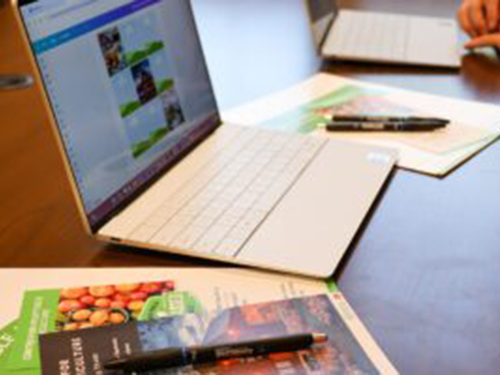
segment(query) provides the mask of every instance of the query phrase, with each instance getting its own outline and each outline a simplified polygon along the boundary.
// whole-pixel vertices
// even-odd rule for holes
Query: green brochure
[[[4,368],[11,348],[14,343],[15,337],[15,333],[17,329],[17,320],[4,327],[0,331],[0,373],[4,374],[3,369]]]
[[[19,322],[15,321],[4,327],[0,331],[0,374],[5,375],[38,375],[41,373],[39,369],[27,370],[8,370],[6,366],[12,348],[15,341],[15,337]]]

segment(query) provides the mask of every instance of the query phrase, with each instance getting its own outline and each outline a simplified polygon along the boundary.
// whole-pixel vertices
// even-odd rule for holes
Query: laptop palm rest
[[[329,142],[269,216],[262,226],[249,240],[237,256],[239,260],[261,264],[268,264],[280,269],[300,269],[305,273],[317,276],[328,277],[340,261],[391,169],[395,159],[388,156],[386,149],[383,154],[367,152],[365,147],[341,142]]]
[[[420,17],[412,17],[410,24],[408,47],[406,54],[407,61],[424,64],[429,64],[445,66],[460,66],[460,53],[458,44],[459,36],[456,22],[452,20]]]

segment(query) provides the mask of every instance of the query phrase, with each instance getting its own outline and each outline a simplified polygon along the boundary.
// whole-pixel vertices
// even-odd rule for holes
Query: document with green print
[[[14,336],[17,329],[17,322],[15,321],[4,327],[0,331],[0,373],[3,374],[3,369],[7,360],[10,350],[14,342],[15,337]]]
[[[15,335],[18,327],[18,323],[19,322],[15,321],[0,329],[0,374],[5,375],[40,375],[40,369],[26,370],[19,370],[11,371],[7,369],[7,361],[9,357],[10,352],[15,340]]]
[[[40,334],[52,332],[80,330],[90,328],[116,325],[136,321],[146,321],[189,313],[203,314],[251,302],[259,302],[328,292],[336,287],[321,282],[289,277],[275,277],[264,273],[229,270],[194,270],[182,272],[168,271],[169,278],[144,282],[112,283],[112,276],[108,285],[98,285],[71,287],[56,289],[33,290],[25,292],[19,319],[19,325],[6,367],[8,371],[21,370],[35,370],[40,368],[38,339]]]
[[[449,98],[360,81],[329,74],[321,73],[292,87],[255,101],[230,110],[222,115],[225,122],[242,124],[270,129],[322,136],[342,140],[352,141],[392,148],[399,151],[398,166],[404,168],[432,175],[442,176],[446,174],[500,137],[500,106]],[[332,132],[326,131],[325,124],[331,121],[333,115],[356,116],[436,117],[450,120],[450,124],[444,128],[428,132],[400,132],[391,131],[369,132],[352,131]]]

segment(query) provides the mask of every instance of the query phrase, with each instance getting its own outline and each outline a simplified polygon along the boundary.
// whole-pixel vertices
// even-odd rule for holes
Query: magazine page
[[[25,292],[14,343],[5,367],[10,371],[33,369],[39,369],[38,334],[43,333],[78,329],[137,321],[145,321],[180,314],[210,311],[220,311],[226,308],[251,303],[323,293],[336,289],[334,284],[329,285],[322,281],[276,275],[263,272],[232,269],[205,269],[132,270],[124,272],[109,269],[107,273],[91,270],[75,271],[82,274],[82,279],[93,280],[92,284],[78,286],[74,280],[78,280],[77,275],[63,271],[54,273],[61,279],[63,275],[67,276],[64,287],[58,288],[29,290]],[[146,280],[139,278],[147,275],[154,278]],[[85,277],[85,271],[89,274]]]
[[[168,348],[178,348],[191,346],[223,344],[304,333],[326,333],[329,338],[327,343],[314,346],[309,349],[294,352],[278,353],[256,357],[231,359],[214,363],[153,371],[154,374],[309,374],[397,374],[395,369],[366,330],[339,292],[332,295],[320,295],[234,307],[214,314],[188,314],[145,322],[135,322],[123,325],[42,335],[40,339],[42,368],[42,374],[71,374],[75,373],[96,374],[113,373],[103,369],[103,365],[109,360],[121,358],[128,355]]]

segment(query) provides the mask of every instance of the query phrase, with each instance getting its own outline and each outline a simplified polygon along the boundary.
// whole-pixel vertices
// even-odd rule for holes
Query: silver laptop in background
[[[189,1],[183,0],[20,0],[17,15],[26,28],[33,57],[46,91],[47,110],[52,111],[53,126],[85,226],[91,235],[108,242],[318,277],[328,277],[333,273],[387,179],[395,163],[396,155],[385,149],[287,133],[275,132],[221,123]]]
[[[335,0],[306,0],[311,19],[313,34],[322,56],[326,58],[345,60],[400,64],[437,66],[455,68],[460,67],[461,61],[460,33],[458,25],[453,19],[415,16],[409,15],[339,9]]]

